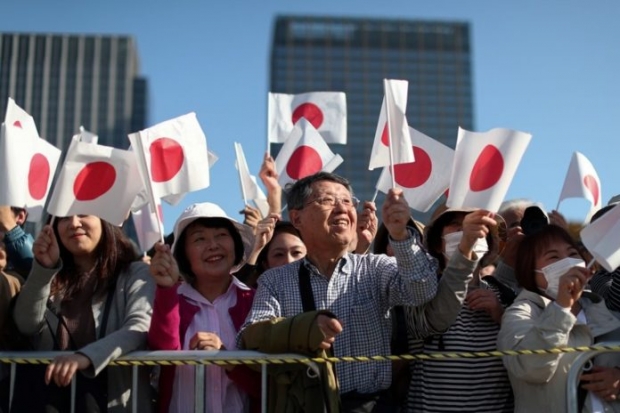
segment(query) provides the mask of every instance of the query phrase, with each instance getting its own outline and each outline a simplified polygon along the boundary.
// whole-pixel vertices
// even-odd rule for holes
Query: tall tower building
[[[134,38],[126,36],[104,35],[0,33],[0,116],[3,121],[7,101],[10,96],[33,117],[41,137],[66,152],[71,138],[83,126],[99,136],[99,144],[125,149],[129,146],[127,134],[145,128],[148,120],[148,83],[139,73],[139,62]],[[126,233],[136,240],[133,222],[129,219],[124,226]],[[40,224],[28,226],[29,232],[36,233]]]
[[[134,38],[126,36],[104,35],[0,33],[0,114],[4,114],[8,97],[12,97],[22,107],[33,116],[42,137],[62,150],[66,149],[71,138],[82,126],[99,135],[99,144],[125,149],[129,146],[127,134],[146,127],[147,117],[147,83],[139,74],[139,62]]]
[[[365,200],[372,199],[380,170],[368,171],[368,165],[383,96],[383,78],[409,80],[407,115],[409,125],[451,147],[455,146],[458,126],[473,131],[472,84],[471,57],[469,27],[467,23],[455,22],[283,16],[276,18],[271,55],[270,92],[293,94],[314,91],[344,91],[347,97],[348,142],[346,146],[330,145],[333,151],[342,155],[345,161],[335,172],[350,179],[358,198]],[[271,150],[276,155],[280,145],[274,144]]]

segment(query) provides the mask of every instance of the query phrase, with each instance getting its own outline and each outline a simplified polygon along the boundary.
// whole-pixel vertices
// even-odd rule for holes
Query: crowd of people
[[[593,265],[586,249],[572,236],[562,215],[525,200],[506,202],[497,213],[476,209],[438,207],[428,223],[416,222],[400,189],[391,189],[379,211],[373,202],[359,202],[346,178],[325,171],[303,178],[283,190],[278,184],[273,159],[266,155],[259,175],[268,191],[270,210],[266,218],[249,205],[243,209],[244,223],[232,218],[214,202],[191,204],[176,221],[172,235],[152,247],[150,263],[145,262],[121,229],[91,214],[51,218],[35,238],[23,231],[25,209],[0,206],[0,351],[64,351],[47,365],[17,365],[11,399],[7,365],[0,365],[0,412],[66,412],[74,402],[77,412],[130,412],[132,397],[138,397],[139,412],[194,412],[194,368],[191,364],[139,369],[137,396],[132,394],[131,368],[108,365],[112,360],[136,350],[251,350],[267,353],[295,353],[313,357],[379,356],[428,353],[542,349],[583,346],[620,338],[620,270],[609,273]],[[472,358],[433,358],[411,361],[325,362],[312,369],[304,364],[268,365],[268,412],[566,412],[567,374],[577,354],[550,352],[546,354]],[[244,365],[205,366],[205,412],[259,412],[262,402],[260,369]],[[577,383],[579,412],[620,411],[620,352],[595,357]],[[289,220],[282,220],[281,210],[285,199]],[[73,401],[69,386],[74,379],[77,387]],[[612,204],[593,217],[597,220]]]

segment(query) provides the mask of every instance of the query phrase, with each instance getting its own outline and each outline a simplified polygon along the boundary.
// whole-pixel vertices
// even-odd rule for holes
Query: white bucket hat
[[[244,252],[243,261],[247,259],[252,250],[254,241],[254,236],[252,228],[233,219],[227,216],[224,210],[214,203],[205,202],[193,204],[186,208],[177,220],[174,226],[174,241],[172,247],[172,253],[175,253],[179,238],[188,225],[200,218],[223,218],[228,220],[232,223],[239,233],[243,242]]]

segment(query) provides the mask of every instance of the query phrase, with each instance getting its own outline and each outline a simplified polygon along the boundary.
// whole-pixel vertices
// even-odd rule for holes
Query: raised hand
[[[407,228],[407,224],[410,217],[410,212],[408,204],[403,195],[403,191],[398,188],[393,188],[389,190],[382,208],[383,222],[387,229],[392,239],[399,241],[409,238],[409,234]]]
[[[37,238],[33,244],[33,253],[35,258],[39,264],[46,268],[55,268],[58,264],[60,257],[59,246],[56,237],[52,228],[50,225],[45,225],[42,229]]]
[[[468,292],[466,300],[469,308],[475,310],[485,311],[495,322],[499,324],[504,311],[504,309],[495,291],[488,289],[479,288]]]
[[[497,222],[493,218],[493,214],[485,210],[476,210],[464,216],[462,227],[463,235],[459,245],[459,249],[462,254],[469,259],[471,259],[473,248],[477,240],[481,238],[486,238],[492,226],[496,226]]]
[[[159,242],[154,245],[155,254],[151,260],[151,265],[149,266],[149,270],[155,281],[160,287],[170,287],[175,285],[179,281],[180,273],[177,263],[172,254],[169,246]]]
[[[253,228],[254,232],[256,232],[256,228],[259,222],[262,218],[260,211],[258,209],[248,205],[246,205],[243,210],[239,212],[244,215],[244,224],[245,224]]]
[[[565,308],[571,308],[580,297],[587,283],[590,274],[588,269],[580,267],[572,267],[568,272],[560,277],[557,297],[556,302],[561,306]]]

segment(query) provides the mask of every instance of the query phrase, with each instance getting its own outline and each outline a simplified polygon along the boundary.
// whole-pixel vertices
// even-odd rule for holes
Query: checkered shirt
[[[343,327],[343,331],[336,338],[333,348],[334,357],[390,355],[391,322],[389,315],[389,308],[399,305],[417,306],[426,303],[435,296],[437,289],[437,261],[422,249],[417,233],[408,239],[400,242],[390,240],[395,256],[369,254],[365,255],[347,254],[340,259],[331,277],[320,274],[316,267],[306,259],[267,271],[258,279],[258,287],[251,310],[241,331],[249,324],[278,317],[291,317],[303,312],[298,276],[300,265],[306,265],[310,273],[310,281],[317,310],[328,310],[335,314]],[[356,391],[363,393],[372,393],[389,387],[391,380],[391,362],[345,362],[335,364],[341,393]]]

